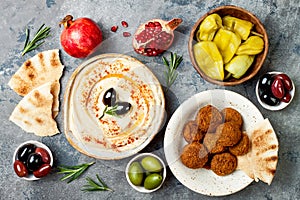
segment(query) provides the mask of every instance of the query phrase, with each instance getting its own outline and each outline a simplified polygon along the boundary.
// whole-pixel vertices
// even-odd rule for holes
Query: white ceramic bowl
[[[255,91],[256,93],[256,95],[257,99],[261,106],[268,110],[275,111],[281,110],[288,106],[292,101],[295,94],[295,86],[293,81],[291,80],[292,81],[292,85],[293,87],[291,91],[290,90],[291,98],[289,102],[288,103],[282,102],[281,102],[277,105],[276,106],[272,106],[268,105],[261,101],[260,97],[259,96],[259,89],[258,89],[260,78],[257,82]],[[281,74],[284,72],[271,71],[273,72],[267,72],[267,74],[275,75],[277,74]]]
[[[126,167],[125,174],[126,174],[126,178],[131,187],[132,187],[139,192],[144,193],[150,193],[155,191],[159,189],[163,184],[165,180],[166,176],[167,173],[165,164],[164,164],[163,160],[156,155],[151,153],[141,153],[133,158],[129,161]],[[130,165],[134,162],[136,161],[140,161],[147,156],[151,156],[157,159],[161,163],[162,167],[163,167],[162,172],[163,179],[160,185],[154,189],[150,190],[147,189],[142,186],[137,186],[131,183],[128,173]]]
[[[13,163],[14,163],[16,159],[17,161],[17,153],[20,148],[24,145],[29,144],[33,144],[37,147],[40,147],[46,150],[48,153],[50,157],[50,164],[52,168],[53,164],[53,156],[51,150],[44,144],[38,141],[32,140],[28,140],[30,141],[27,141],[19,145],[16,149],[13,156]],[[21,177],[24,179],[30,181],[38,180],[41,179],[36,177],[32,174],[30,174],[26,177]]]

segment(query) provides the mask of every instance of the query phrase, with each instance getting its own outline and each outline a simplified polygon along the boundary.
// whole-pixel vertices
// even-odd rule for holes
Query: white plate
[[[143,149],[154,137],[159,132],[164,121],[165,111],[165,104],[164,95],[160,83],[151,71],[141,62],[131,57],[120,54],[102,54],[91,58],[80,65],[73,73],[68,83],[64,99],[64,128],[66,137],[72,146],[82,153],[95,158],[109,160],[114,160],[124,158],[132,155]],[[105,93],[109,88],[114,88],[117,98],[117,102],[128,102],[132,105],[130,111],[124,115],[120,116],[103,115],[104,117],[100,118],[106,108],[102,100]]]
[[[227,107],[233,108],[240,112],[244,121],[243,129],[249,134],[251,133],[251,128],[258,122],[264,119],[259,110],[247,99],[239,94],[231,91],[217,89],[215,90],[210,90],[199,93],[193,96],[182,103],[174,113],[169,122],[166,129],[164,141],[164,149],[167,162],[174,176],[184,185],[195,192],[211,196],[220,196],[232,194],[248,186],[253,180],[246,175],[243,171],[237,170],[231,174],[226,176],[218,176],[210,170],[202,168],[198,169],[190,169],[183,165],[180,159],[181,149],[187,144],[182,135],[182,130],[185,123],[190,120],[194,119],[199,109],[204,106],[210,104],[216,107],[220,110]]]

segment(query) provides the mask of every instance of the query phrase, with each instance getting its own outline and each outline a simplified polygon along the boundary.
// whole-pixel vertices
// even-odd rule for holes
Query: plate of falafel
[[[190,189],[198,193],[211,196],[220,196],[229,195],[239,191],[248,186],[253,180],[243,171],[238,169],[238,157],[247,155],[250,150],[252,129],[257,123],[265,119],[253,103],[243,96],[232,91],[226,90],[216,89],[201,92],[191,97],[182,103],[174,113],[168,123],[165,134],[164,143],[164,150],[167,162],[174,176],[184,185]]]

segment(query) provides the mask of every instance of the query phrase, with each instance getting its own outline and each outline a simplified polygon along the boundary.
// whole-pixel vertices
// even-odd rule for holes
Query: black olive
[[[271,86],[274,78],[273,77],[271,74],[265,74],[260,78],[258,87],[259,89],[260,94],[262,94],[264,92],[269,91],[271,90]]]
[[[116,91],[112,88],[109,89],[104,93],[103,100],[104,105],[106,105],[110,107],[115,105],[116,101]]]
[[[27,166],[28,170],[33,171],[37,170],[43,163],[41,155],[40,155],[36,153],[33,153],[29,155],[27,162]]]
[[[26,144],[21,147],[20,148],[17,153],[17,160],[19,160],[23,162],[24,163],[26,163],[30,154],[34,153],[34,152],[36,148],[37,147],[33,144]]]
[[[121,115],[125,114],[130,110],[131,106],[131,104],[127,102],[117,102],[119,103],[115,103],[117,104],[117,108],[115,112],[117,115]]]
[[[273,106],[275,106],[279,104],[280,102],[280,100],[273,95],[270,91],[264,91],[260,96],[261,101],[268,105]]]

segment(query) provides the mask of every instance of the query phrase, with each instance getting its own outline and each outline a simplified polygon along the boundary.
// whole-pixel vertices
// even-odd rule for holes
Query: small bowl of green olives
[[[282,72],[272,71],[273,72],[268,72],[262,75],[258,81],[256,85],[256,93],[257,99],[261,106],[268,110],[276,111],[281,110],[288,106],[291,102],[295,94],[295,86],[293,82],[288,75]]]
[[[15,151],[13,157],[13,167],[15,172],[18,177],[31,181],[38,180],[43,177],[50,173],[51,170],[53,165],[53,156],[51,150],[44,144],[40,142],[34,140],[30,140],[23,143],[18,146]]]
[[[157,156],[157,155],[150,153],[143,153],[138,155],[131,159],[127,165],[125,172],[126,176],[126,178],[131,187],[132,187],[136,190],[143,193],[150,193],[155,191],[159,189],[162,185],[166,177],[166,167],[162,159]]]

